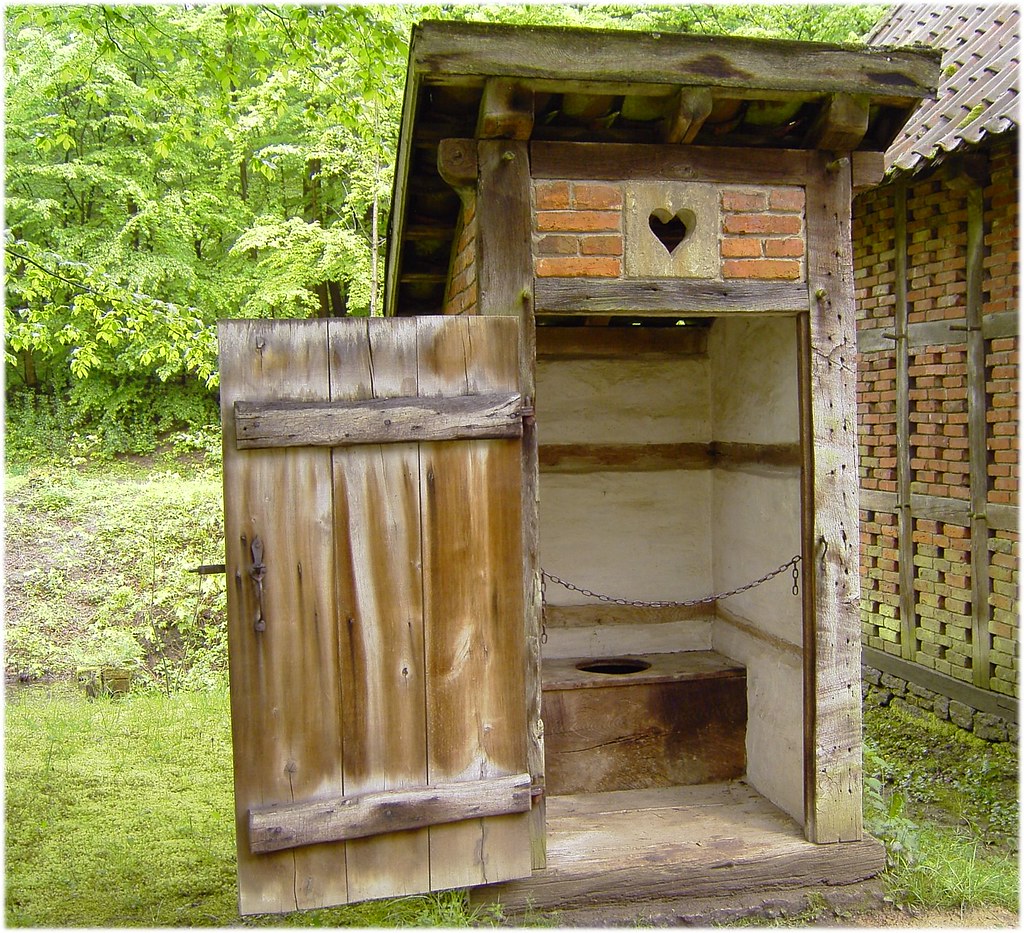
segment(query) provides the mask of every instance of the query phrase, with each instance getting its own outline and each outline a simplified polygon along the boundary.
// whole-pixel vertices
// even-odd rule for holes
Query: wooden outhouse
[[[860,49],[778,41],[428,22],[413,31],[387,255],[386,318],[223,323],[221,333],[225,498],[239,871],[242,912],[280,911],[462,886],[510,908],[571,909],[642,900],[676,919],[822,884],[841,891],[878,873],[883,850],[862,832],[854,306],[850,238],[851,194],[881,177],[883,150],[937,80],[938,56],[926,51]]]

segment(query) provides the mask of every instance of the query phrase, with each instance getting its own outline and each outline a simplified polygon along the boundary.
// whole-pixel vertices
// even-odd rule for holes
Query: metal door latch
[[[257,603],[254,626],[255,632],[263,632],[266,628],[266,620],[263,613],[263,584],[266,568],[263,562],[263,544],[262,539],[258,536],[253,539],[251,546],[252,564],[248,574],[253,581]]]

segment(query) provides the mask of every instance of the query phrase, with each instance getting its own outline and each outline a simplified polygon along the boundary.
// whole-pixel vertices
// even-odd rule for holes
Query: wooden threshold
[[[548,866],[526,879],[476,888],[470,896],[475,904],[499,902],[506,913],[632,904],[638,910],[644,900],[674,899],[685,914],[685,900],[724,902],[762,890],[766,900],[782,890],[854,885],[876,876],[884,867],[884,848],[875,840],[819,845],[807,841],[800,826],[742,781],[722,783],[550,797],[547,802]]]

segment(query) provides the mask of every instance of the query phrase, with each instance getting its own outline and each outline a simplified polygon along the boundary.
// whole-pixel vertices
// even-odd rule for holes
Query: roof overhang
[[[387,256],[385,314],[439,313],[459,208],[458,194],[438,174],[437,149],[445,138],[510,138],[536,140],[788,149],[817,149],[884,152],[921,101],[935,95],[941,54],[928,48],[877,48],[730,37],[428,21],[413,29],[397,157]]]

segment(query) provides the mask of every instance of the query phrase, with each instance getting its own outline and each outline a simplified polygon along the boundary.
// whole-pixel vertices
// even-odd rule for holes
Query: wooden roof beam
[[[869,102],[866,96],[841,93],[831,94],[829,99],[823,106],[808,134],[808,143],[813,148],[837,151],[849,151],[857,148],[867,132],[869,123]]]
[[[664,142],[672,144],[679,143],[687,144],[692,143],[712,110],[713,103],[711,89],[706,87],[681,88],[668,109],[663,129]]]
[[[572,82],[597,82],[604,85],[603,93],[631,93],[627,88],[649,83],[804,92],[812,94],[831,93],[868,94],[874,102],[934,97],[942,53],[937,50],[887,48],[883,50],[797,41],[539,27],[514,27],[502,24],[426,21],[414,28],[410,62],[411,71],[438,83],[454,78],[459,82],[486,77],[502,76],[532,83],[536,90],[547,81],[564,88]],[[624,90],[614,90],[609,85],[622,85]]]
[[[528,84],[507,78],[490,78],[485,81],[479,112],[476,134],[477,138],[491,138],[525,140],[531,138],[534,122],[534,91]]]

